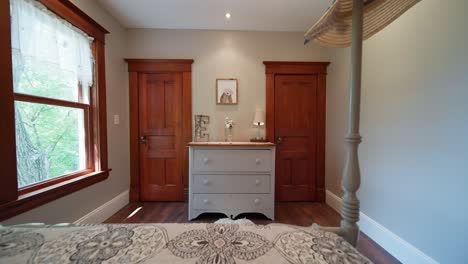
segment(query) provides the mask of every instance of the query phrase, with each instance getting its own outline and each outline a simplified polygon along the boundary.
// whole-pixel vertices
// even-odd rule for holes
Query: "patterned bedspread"
[[[192,263],[228,264],[241,263],[262,263],[266,264],[283,263],[372,263],[341,238],[332,233],[324,232],[314,228],[306,228],[277,224],[272,224],[264,226],[249,224],[110,224],[98,224],[100,225],[27,226],[0,227],[0,263],[126,263],[169,263],[173,264]]]

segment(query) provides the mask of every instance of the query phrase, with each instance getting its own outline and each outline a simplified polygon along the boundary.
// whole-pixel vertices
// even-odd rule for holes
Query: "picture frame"
[[[216,104],[219,105],[237,105],[238,103],[238,80],[234,78],[220,78],[216,79]]]

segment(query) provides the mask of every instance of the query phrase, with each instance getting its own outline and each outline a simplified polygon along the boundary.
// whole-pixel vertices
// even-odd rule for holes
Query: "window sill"
[[[32,209],[82,189],[89,186],[107,179],[111,170],[109,169],[103,171],[95,172],[84,175],[43,188],[39,190],[20,195],[16,200],[0,204],[0,221],[4,220]]]

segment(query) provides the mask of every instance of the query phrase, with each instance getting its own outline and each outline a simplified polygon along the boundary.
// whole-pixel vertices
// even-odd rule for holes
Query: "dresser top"
[[[189,141],[188,146],[260,146],[258,147],[265,146],[275,146],[275,144],[270,142],[190,142]]]

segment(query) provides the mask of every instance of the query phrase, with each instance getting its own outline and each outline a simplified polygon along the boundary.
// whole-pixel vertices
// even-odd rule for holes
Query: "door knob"
[[[147,141],[146,136],[141,136],[139,140],[141,144],[146,144]]]
[[[276,142],[278,144],[282,144],[283,142],[283,138],[280,136],[278,136]]]

